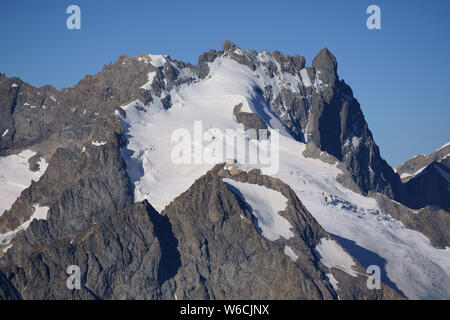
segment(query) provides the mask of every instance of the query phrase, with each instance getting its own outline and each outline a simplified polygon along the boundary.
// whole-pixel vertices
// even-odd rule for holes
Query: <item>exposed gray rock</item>
[[[400,221],[408,228],[419,231],[429,238],[432,245],[444,249],[450,246],[450,216],[449,212],[438,208],[434,208],[431,206],[427,206],[419,210],[413,210],[391,200],[384,195],[378,194],[372,194],[384,212],[388,212],[391,216]]]
[[[119,145],[117,141],[112,140],[107,144],[103,146],[86,145],[85,151],[68,149],[58,149],[53,156],[45,173],[38,182],[33,182],[31,186],[25,190],[11,208],[0,217],[0,233],[4,233],[15,229],[32,215],[34,211],[33,204],[50,207],[48,223],[54,237],[67,236],[78,232],[99,219],[99,215],[105,210],[112,211],[118,210],[131,205],[134,199],[131,184],[126,172],[126,167],[123,159],[119,151]]]
[[[296,64],[290,56],[282,53],[278,51],[273,51],[272,56],[278,63],[280,67],[282,72],[286,72],[295,75],[297,72],[297,65],[301,65],[302,64],[301,57],[300,58],[296,58],[297,62],[297,64]],[[303,66],[305,62],[305,61],[303,57]]]
[[[234,107],[233,112],[235,118],[237,122],[243,124],[245,129],[249,134],[251,139],[258,139],[262,138],[266,139],[270,137],[270,132],[266,131],[266,135],[264,137],[260,137],[260,130],[268,130],[267,127],[258,115],[254,113],[243,112],[241,111],[242,107],[242,102]]]
[[[17,300],[22,299],[19,292],[14,287],[9,281],[4,274],[0,271],[0,300]]]
[[[170,253],[170,243],[160,236],[170,232],[168,222],[160,223],[163,219],[147,202],[135,204],[125,209],[106,213],[104,218],[81,230],[72,238],[53,238],[47,221],[34,221],[27,231],[17,236],[13,246],[0,261],[0,268],[6,275],[14,289],[25,299],[154,299],[161,298],[160,282],[166,271],[161,269],[163,260],[174,259],[163,255]],[[81,273],[81,290],[70,290],[67,286],[67,268],[72,265],[79,266]],[[10,293],[6,298],[13,299],[18,297]]]

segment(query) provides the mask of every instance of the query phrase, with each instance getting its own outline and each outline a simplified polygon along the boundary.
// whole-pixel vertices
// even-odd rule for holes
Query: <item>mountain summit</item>
[[[429,207],[424,215],[417,214],[418,203],[400,177],[381,157],[360,106],[349,85],[339,78],[337,58],[327,49],[322,49],[308,67],[304,56],[239,48],[230,41],[225,41],[220,50],[211,50],[200,55],[197,66],[175,60],[167,55],[144,54],[134,58],[124,55],[94,75],[88,75],[72,88],[57,90],[51,86],[35,88],[16,78],[0,77],[0,297],[12,299],[228,299],[395,299],[399,298],[440,299],[450,297],[449,215],[447,211]],[[82,290],[70,290],[66,288],[67,267],[72,265],[80,267]],[[366,286],[367,269],[372,266],[379,267],[383,284],[374,291]],[[229,137],[241,141],[265,161],[248,161],[249,155],[230,144]],[[223,146],[226,155],[212,160],[207,156],[218,151],[218,146]],[[177,147],[190,157],[174,161]],[[270,169],[265,160],[276,161]]]

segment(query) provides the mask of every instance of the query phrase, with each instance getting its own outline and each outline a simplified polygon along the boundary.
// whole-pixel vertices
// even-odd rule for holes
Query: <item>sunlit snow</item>
[[[40,169],[33,173],[29,168],[29,159],[35,155],[36,153],[30,150],[26,150],[16,155],[12,155],[0,158],[0,215],[4,214],[4,211],[9,209],[19,196],[21,192],[30,186],[32,181],[38,181],[47,168],[48,164],[43,157],[38,163]]]
[[[346,252],[342,248],[337,242],[331,239],[322,238],[318,244],[315,249],[319,254],[321,258],[320,262],[329,268],[337,268],[343,271],[352,276],[356,277],[358,275],[353,268],[355,264],[352,257]]]
[[[281,216],[278,212],[286,210],[287,200],[288,199],[279,192],[260,185],[240,182],[226,178],[222,180],[228,185],[232,186],[231,190],[238,193],[251,208],[252,214],[256,219],[256,224],[262,235],[269,240],[273,241],[278,239],[281,237],[288,239],[294,236],[291,230],[292,226],[287,219]]]

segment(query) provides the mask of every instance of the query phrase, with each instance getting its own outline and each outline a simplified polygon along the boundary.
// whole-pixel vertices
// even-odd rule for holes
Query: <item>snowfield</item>
[[[49,164],[42,157],[38,163],[40,169],[33,173],[29,168],[29,159],[35,155],[36,153],[30,150],[26,150],[16,155],[12,155],[0,158],[0,216],[7,210],[9,210],[13,204],[21,194],[21,192],[30,186],[32,181],[38,181],[45,172]]]
[[[292,226],[285,218],[278,214],[281,211],[285,211],[287,204],[287,198],[283,196],[280,192],[270,189],[264,186],[260,186],[256,184],[238,182],[234,180],[226,178],[222,180],[229,186],[231,186],[230,190],[236,193],[251,207],[252,213],[256,220],[257,227],[262,235],[270,241],[275,241],[281,237],[288,239],[294,236],[291,230]]]
[[[352,269],[355,264],[352,257],[342,249],[342,247],[335,241],[331,239],[322,238],[320,243],[316,247],[315,249],[320,256],[322,264],[329,268],[337,268],[341,270],[354,277],[358,276],[356,272]]]
[[[382,211],[373,198],[363,196],[345,188],[336,181],[336,176],[341,173],[336,164],[332,165],[302,156],[305,144],[294,140],[255,89],[271,85],[275,95],[285,86],[297,91],[296,85],[315,86],[318,91],[321,87],[320,79],[311,84],[305,69],[301,73],[301,78],[286,74],[280,77],[269,78],[260,66],[255,72],[227,57],[221,57],[209,64],[210,73],[205,79],[181,86],[166,93],[171,95],[172,107],[166,111],[157,97],[142,111],[136,110],[135,105],[143,106],[142,102],[136,101],[122,107],[128,114],[124,118],[117,112],[124,124],[128,146],[121,152],[128,165],[128,172],[135,187],[135,201],[147,199],[159,212],[189,187],[200,177],[213,167],[214,163],[203,163],[177,164],[172,161],[171,153],[177,142],[172,140],[172,133],[178,129],[185,129],[194,137],[194,121],[202,121],[203,129],[218,133],[209,135],[207,141],[193,141],[191,146],[195,153],[195,143],[206,145],[206,152],[212,152],[207,146],[214,140],[226,141],[223,132],[231,128],[237,135],[246,136],[242,126],[233,119],[233,107],[242,102],[244,108],[259,115],[272,131],[276,129],[280,132],[280,160],[278,173],[271,175],[290,185],[304,205],[325,229],[364,266],[383,262],[380,267],[388,278],[408,297],[414,299],[450,299],[450,248],[443,250],[433,247],[425,236],[418,232],[405,228],[403,224]],[[239,190],[249,204],[254,208],[264,236],[273,239],[290,236],[288,226],[277,218],[282,203],[281,199],[261,187],[225,181]],[[348,273],[352,273],[350,258],[334,241],[324,239],[317,249],[325,264],[339,267]],[[261,168],[263,173],[268,173],[267,168],[260,164],[248,164],[240,162],[235,165],[242,169]],[[263,52],[258,55],[259,59],[272,59],[275,66],[280,67],[271,57]],[[347,243],[366,249],[371,255],[363,254]],[[161,65],[162,59],[158,56],[150,60],[156,65]],[[337,283],[330,273],[330,280],[337,288]],[[374,256],[380,257],[375,263],[370,258]],[[292,253],[286,248],[285,253],[293,257]],[[215,163],[227,162],[225,158]],[[354,140],[353,145],[357,147],[358,141]],[[254,145],[261,143],[253,140]]]

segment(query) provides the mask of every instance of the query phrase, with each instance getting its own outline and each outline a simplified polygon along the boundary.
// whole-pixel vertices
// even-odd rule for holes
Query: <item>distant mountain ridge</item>
[[[428,155],[423,154],[417,155],[405,162],[399,165],[395,170],[400,176],[403,182],[407,182],[407,181],[421,172],[425,168],[433,162],[441,162],[449,157],[450,157],[450,141],[445,144],[432,153]]]
[[[429,155],[418,155],[402,164],[396,169],[397,173],[401,176],[411,200],[411,206],[417,208],[422,208],[426,206],[433,206],[437,209],[443,209],[450,213],[450,141]]]

